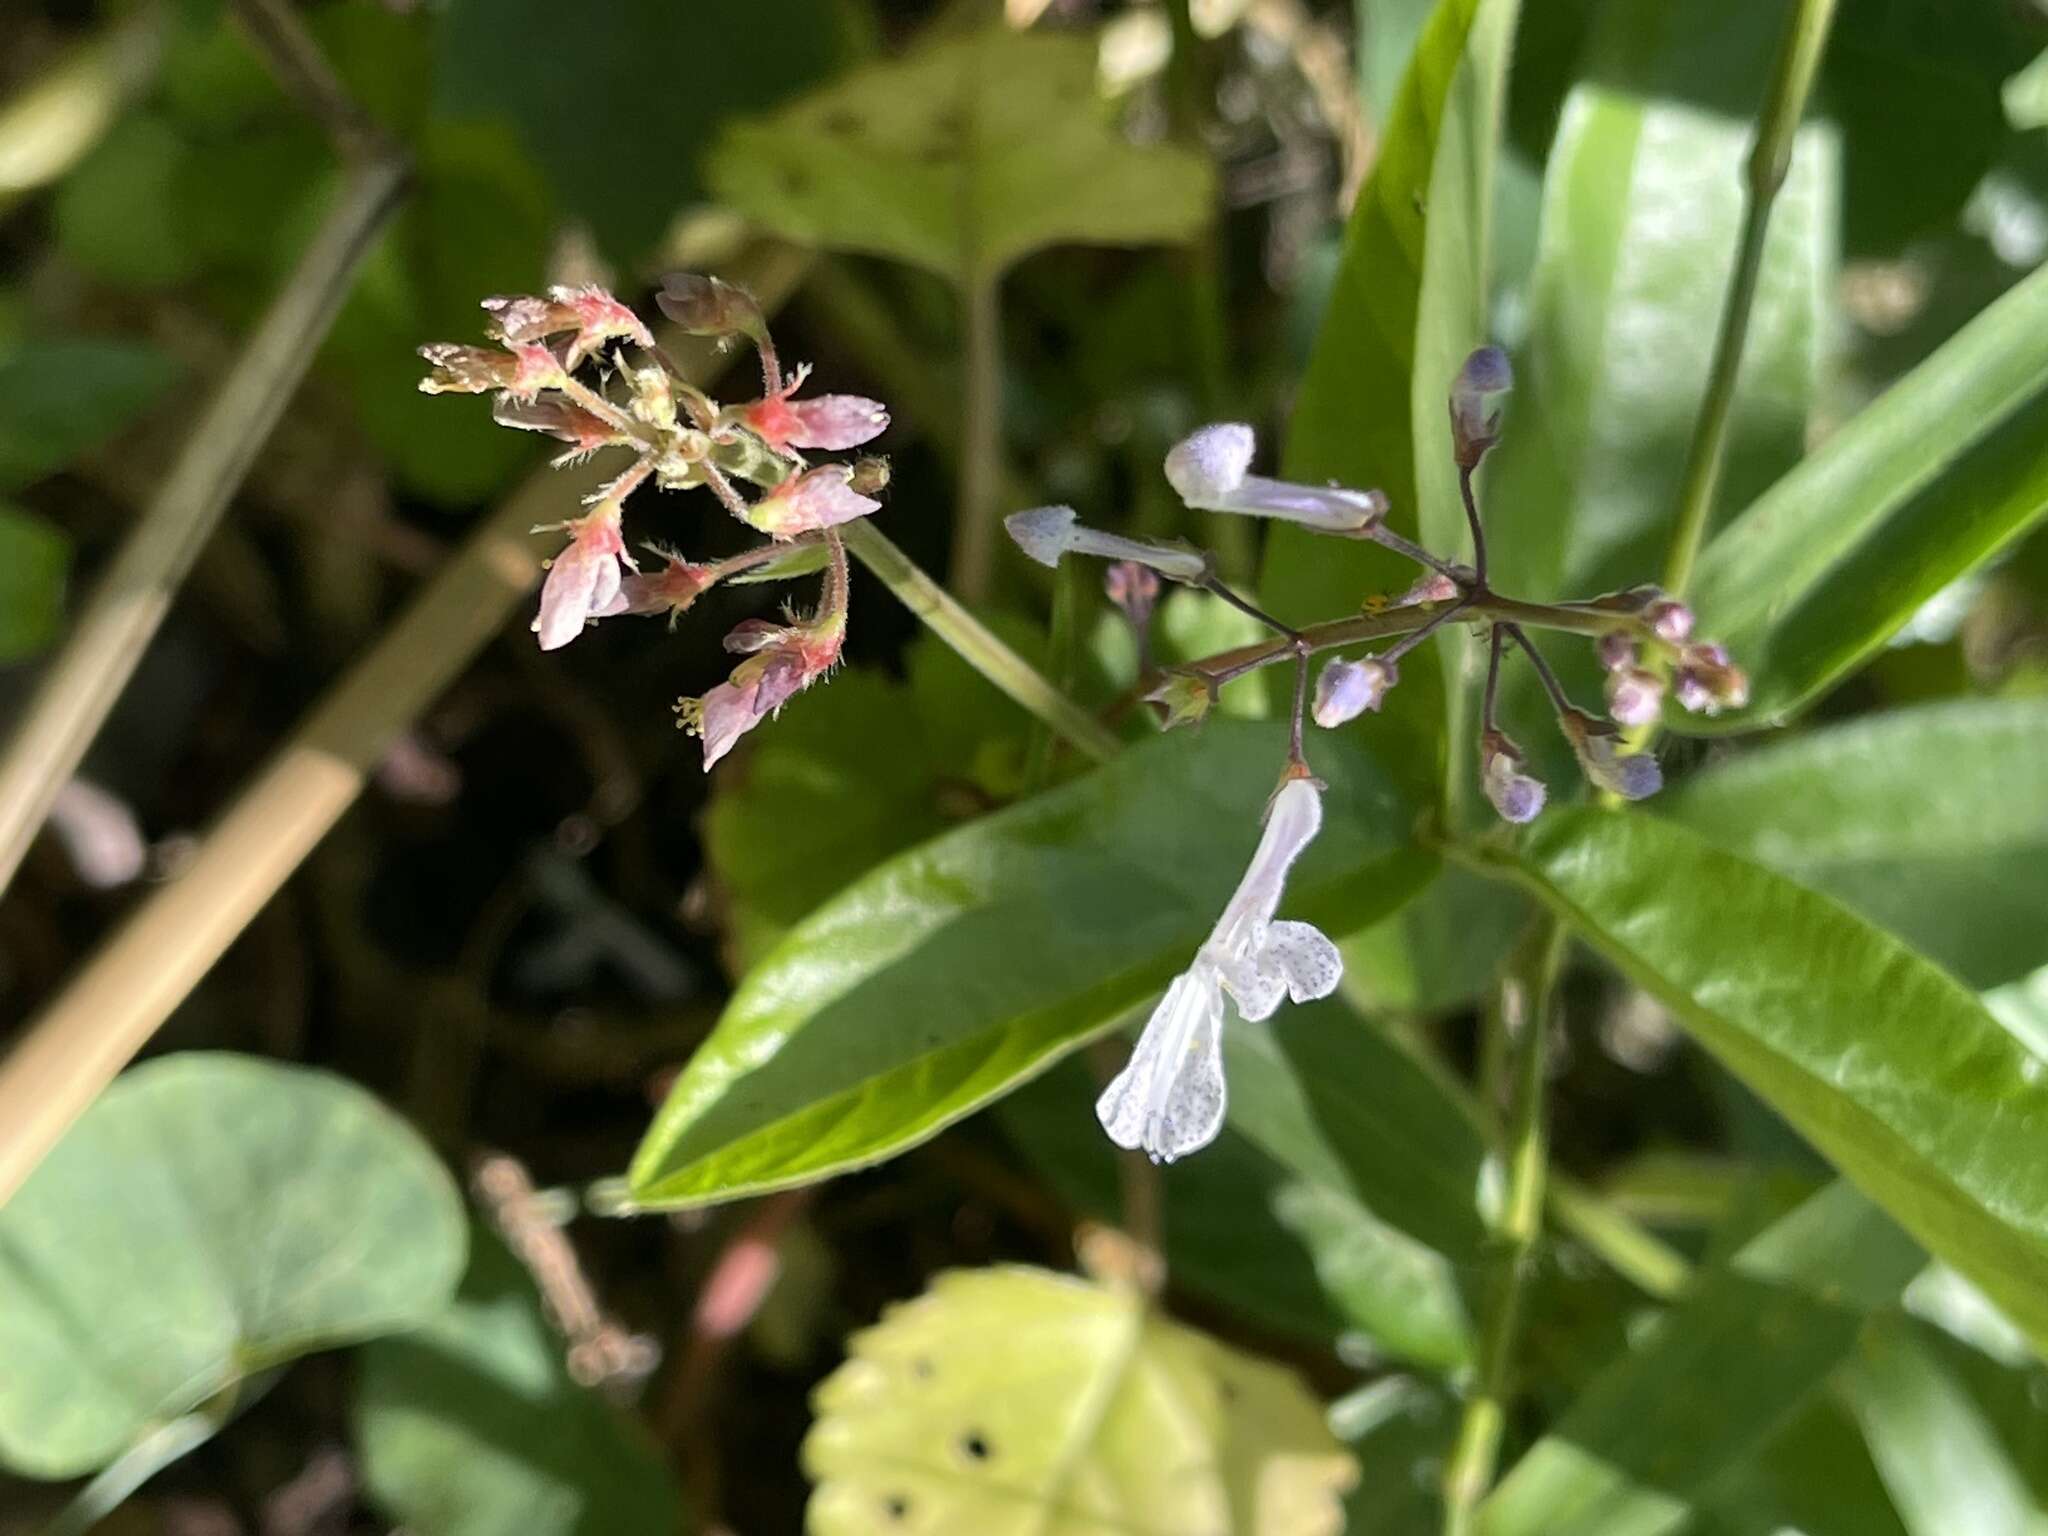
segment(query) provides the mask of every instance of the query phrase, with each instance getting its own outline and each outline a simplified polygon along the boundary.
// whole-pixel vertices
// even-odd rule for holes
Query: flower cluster
[[[1265,1020],[1287,996],[1298,1002],[1329,995],[1341,977],[1341,956],[1328,938],[1307,924],[1275,920],[1287,873],[1321,827],[1321,788],[1305,761],[1304,719],[1331,730],[1378,711],[1401,679],[1400,659],[1447,624],[1482,625],[1490,649],[1476,767],[1480,788],[1501,819],[1519,825],[1538,817],[1550,796],[1495,717],[1501,666],[1510,645],[1525,655],[1554,707],[1560,729],[1590,786],[1629,801],[1659,790],[1662,770],[1638,737],[1659,722],[1668,694],[1687,711],[1711,714],[1747,704],[1748,680],[1720,645],[1693,638],[1693,615],[1682,603],[1651,587],[1545,605],[1503,597],[1491,587],[1473,475],[1500,435],[1512,374],[1504,352],[1484,346],[1466,360],[1449,398],[1452,445],[1472,546],[1470,565],[1434,554],[1387,528],[1388,500],[1380,491],[1287,482],[1251,473],[1256,439],[1250,426],[1226,422],[1197,430],[1166,454],[1164,475],[1189,509],[1282,519],[1326,535],[1377,542],[1422,567],[1414,586],[1390,603],[1370,602],[1362,615],[1298,629],[1266,613],[1220,580],[1212,556],[1183,544],[1137,539],[1085,526],[1071,507],[1044,507],[1014,514],[1006,526],[1023,553],[1049,566],[1071,553],[1111,560],[1106,590],[1137,632],[1141,657],[1149,657],[1148,629],[1161,578],[1203,588],[1263,622],[1278,638],[1156,674],[1146,698],[1160,705],[1166,727],[1202,719],[1223,684],[1260,666],[1292,661],[1297,673],[1289,759],[1250,867],[1210,938],[1160,999],[1126,1067],[1101,1096],[1097,1116],[1115,1143],[1166,1162],[1205,1145],[1219,1133],[1226,1097],[1220,1049],[1227,1000],[1245,1021]],[[1588,637],[1606,676],[1604,718],[1575,706],[1526,630],[1538,627]],[[1371,654],[1331,657],[1309,690],[1310,656],[1373,640],[1389,642]]]
[[[591,623],[620,615],[681,615],[712,585],[751,570],[760,579],[811,568],[798,546],[821,545],[826,573],[820,602],[808,615],[787,610],[784,624],[748,620],[726,637],[727,650],[745,656],[724,684],[677,704],[678,722],[700,735],[707,770],[750,728],[835,666],[843,646],[848,602],[847,559],[838,528],[878,510],[889,472],[880,458],[812,465],[805,452],[859,449],[890,424],[884,405],[858,395],[801,395],[810,370],[801,365],[785,378],[762,312],[746,292],[714,278],[678,273],[667,278],[658,301],[665,314],[689,335],[748,338],[759,352],[763,380],[761,398],[734,406],[716,403],[678,370],[634,311],[600,288],[555,287],[543,296],[493,297],[482,302],[493,347],[433,343],[419,350],[430,366],[422,392],[494,393],[493,419],[508,427],[544,434],[568,445],[554,462],[562,466],[614,448],[631,453],[630,463],[589,497],[583,515],[535,532],[561,531],[568,541],[549,564],[533,629],[543,650],[565,647]],[[628,550],[624,526],[626,500],[649,482],[662,489],[708,488],[731,515],[769,541],[719,561],[693,562],[661,546],[646,546],[659,565],[646,571]]]

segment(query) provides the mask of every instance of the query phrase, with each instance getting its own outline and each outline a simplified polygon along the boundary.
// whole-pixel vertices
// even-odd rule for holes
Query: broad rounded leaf
[[[453,1304],[417,1332],[377,1341],[364,1351],[355,1421],[365,1483],[375,1502],[416,1536],[661,1536],[680,1528],[679,1494],[665,1460],[641,1427],[567,1374],[564,1341],[547,1323],[530,1280],[496,1237],[479,1233],[473,1241],[471,1265]]]
[[[246,1376],[316,1350],[417,1326],[445,1305],[463,1268],[465,1237],[460,1199],[449,1176],[413,1130],[365,1091],[325,1073],[223,1053],[191,1052],[160,1058],[127,1072],[94,1104],[0,1214],[0,1463],[34,1477],[69,1478],[109,1463],[148,1428],[191,1409]]]
[[[1579,810],[1550,813],[1508,851],[1487,858],[1565,920],[1581,938],[1671,1011],[1676,1020],[1927,1248],[1973,1281],[2026,1332],[2037,1350],[2048,1349],[2048,1159],[2048,1066],[1990,1017],[1978,1000],[1938,968],[1828,898],[1732,855],[1675,825],[1642,815]]]
[[[1257,841],[1259,817],[1285,756],[1283,728],[1219,719],[1195,736],[1156,737],[1079,780],[950,833],[883,865],[811,915],[744,981],[712,1035],[684,1070],[631,1165],[631,1197],[647,1206],[693,1205],[797,1184],[890,1156],[929,1137],[1145,1004],[1185,964],[1214,923]],[[1404,899],[1430,865],[1408,842],[1410,815],[1351,732],[1315,743],[1315,765],[1329,782],[1323,832],[1291,880],[1285,912],[1346,932]]]
[[[852,1340],[850,1360],[816,1392],[817,1421],[803,1446],[804,1468],[817,1482],[806,1527],[817,1536],[1021,1536],[1055,1529],[1073,1536],[1336,1536],[1342,1528],[1341,1496],[1357,1469],[1325,1427],[1320,1407],[1292,1374],[1159,1317],[1142,1297],[1038,1270],[1004,1268],[944,1273],[930,1291]]]
[[[2048,700],[1947,702],[1903,709],[1805,733],[1714,765],[1651,806],[1732,850],[1837,897],[1981,988],[2012,980],[2048,962]]]
[[[922,47],[905,58],[866,66],[772,115],[729,127],[707,161],[708,180],[721,198],[779,234],[820,247],[888,255],[974,286],[987,281],[1030,252],[1059,243],[1131,245],[1185,241],[1209,218],[1214,185],[1206,159],[1175,146],[1133,146],[1111,125],[1097,85],[1096,52],[1090,37],[993,28]]]

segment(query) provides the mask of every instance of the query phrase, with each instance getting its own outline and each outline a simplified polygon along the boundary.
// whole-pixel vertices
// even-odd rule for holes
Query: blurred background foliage
[[[1525,919],[1520,896],[1424,858],[1384,813],[1298,889],[1351,921],[1344,994],[1230,1037],[1233,1118],[1220,1143],[1162,1176],[1122,1162],[1093,1124],[1101,1046],[1053,1058],[1164,981],[1176,912],[1127,915],[1155,815],[1257,803],[1256,723],[1214,721],[1201,753],[1131,752],[1062,802],[1082,764],[868,583],[844,669],[707,779],[668,706],[722,672],[717,637],[774,602],[766,587],[721,588],[671,633],[611,623],[545,659],[514,625],[389,753],[365,796],[0,1221],[0,1528],[294,1536],[403,1527],[419,1536],[801,1529],[811,1474],[819,1532],[1037,1530],[986,1491],[990,1442],[1039,1489],[1063,1433],[1100,1484],[1159,1512],[1158,1536],[1333,1531],[1395,1536],[1440,1529],[1440,1482],[1480,1358],[1500,1187],[1500,1062],[1488,1059],[1482,997]],[[1292,620],[1327,618],[1396,583],[1385,569],[1187,513],[1156,472],[1165,448],[1204,420],[1251,420],[1302,474],[1386,484],[1427,519],[1433,465],[1412,454],[1433,323],[1462,356],[1456,300],[1515,356],[1519,386],[1489,483],[1499,585],[1543,598],[1657,577],[1744,209],[1741,169],[1789,6],[1782,0],[1522,0],[1265,0],[860,1],[322,0],[302,16],[351,93],[411,157],[412,179],[298,393],[0,913],[0,1027],[27,1018],[149,884],[175,879],[206,822],[480,517],[543,467],[534,441],[415,391],[419,342],[475,337],[481,296],[599,280],[638,304],[668,269],[740,271],[772,240],[803,252],[802,277],[775,324],[783,356],[891,405],[888,533],[930,570],[962,569],[956,504],[1068,501],[1108,526],[1210,542],[1228,574]],[[2048,1529],[2048,1375],[2020,1327],[1852,1188],[1642,984],[1572,964],[1543,1066],[1553,1127],[1551,1225],[1528,1259],[1499,1488],[1480,1511],[1486,1535],[2037,1536]],[[336,155],[217,1],[24,0],[0,56],[0,718],[10,714],[335,193]],[[1986,441],[1931,416],[1879,423],[1961,476],[1874,489],[1855,510],[1883,535],[1756,624],[1748,650],[1785,732],[1675,740],[1654,831],[1675,873],[1705,840],[1838,898],[1978,991],[2040,1069],[2048,1022],[2048,421],[2034,390]],[[1844,0],[1767,238],[1717,527],[1998,302],[1962,370],[2044,323],[2026,281],[2048,254],[2048,13],[2032,0]],[[890,856],[1051,788],[1004,836],[1051,867],[992,948],[1154,921],[1100,993],[1076,981],[1043,1075],[880,1168],[763,1141],[754,1185],[722,1166],[739,1132],[700,1136],[656,1170],[692,1197],[798,1187],[631,1222],[577,1214],[582,1191],[627,1169],[655,1107],[735,990],[807,916]],[[994,554],[980,583],[989,625],[1085,703],[1108,709],[1139,675],[1138,649],[1097,588]],[[1443,707],[1425,675],[1318,765],[1359,806],[1433,798]],[[1488,46],[1502,119],[1495,164],[1461,211],[1430,171],[1449,78]],[[1176,591],[1153,636],[1159,660],[1189,659],[1256,637],[1240,613]],[[1666,938],[1739,974],[1750,965],[1736,882],[1709,888]],[[1125,786],[1131,818],[1063,876],[1059,825],[1105,783]],[[1443,299],[1441,245],[1462,216],[1490,222],[1494,272]],[[1001,412],[974,420],[974,295],[991,295]],[[883,1390],[923,1361],[967,1394],[905,1417]],[[860,1335],[942,1272],[1018,1262],[1094,1283],[957,1277]],[[1092,1386],[1121,1348],[1142,1354],[1167,1404]],[[1168,1441],[1208,1478],[1182,1507],[1152,1486]],[[1162,1233],[1168,1323],[1128,1301]],[[1057,1379],[982,1347],[1012,1334],[1051,1339]],[[1520,740],[1553,752],[1537,693],[1505,701]],[[977,69],[964,131],[935,81]],[[924,1024],[887,997],[861,1017],[882,1035]],[[1225,694],[1231,716],[1268,713],[1256,678]],[[923,1482],[854,1490],[892,1456]],[[1400,305],[1423,347],[1371,339]],[[1703,584],[1754,579],[1709,549]],[[1060,1416],[1095,1390],[1108,1406],[1078,1429]]]

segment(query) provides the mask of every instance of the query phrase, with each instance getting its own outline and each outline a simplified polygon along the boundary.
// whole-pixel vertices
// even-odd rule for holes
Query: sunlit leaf
[[[66,1478],[104,1466],[150,1428],[197,1406],[245,1378],[309,1352],[418,1326],[446,1304],[463,1266],[465,1235],[460,1200],[449,1177],[411,1128],[363,1090],[327,1074],[228,1054],[190,1052],[134,1067],[106,1090],[0,1213],[0,1463],[35,1477]]]
[[[955,831],[883,865],[806,919],[743,983],[713,1034],[684,1070],[636,1156],[629,1176],[635,1199],[650,1205],[691,1205],[806,1181],[886,1157],[930,1136],[1144,1005],[1189,960],[1241,875],[1285,750],[1282,729],[1218,719],[1197,735],[1155,737],[1087,776]],[[1320,743],[1315,764],[1329,783],[1323,832],[1290,884],[1288,912],[1345,932],[1404,899],[1429,866],[1408,844],[1409,815],[1373,760],[1346,742]]]
[[[1176,146],[1132,146],[1110,123],[1096,80],[1096,51],[1090,38],[996,27],[926,45],[900,59],[869,65],[767,117],[730,126],[706,162],[709,181],[719,196],[780,235],[830,249],[867,252],[913,263],[969,286],[984,283],[1033,250],[1056,244],[1140,245],[1188,240],[1209,218],[1213,182],[1206,160]]]
[[[1162,1318],[1140,1296],[1037,1270],[1010,1268],[944,1273],[927,1294],[851,1340],[851,1359],[816,1392],[817,1421],[804,1445],[804,1469],[817,1483],[807,1521],[815,1536],[936,1536],[964,1531],[1006,1536],[1056,1529],[1077,1536],[1337,1536],[1343,1522],[1339,1499],[1357,1468],[1324,1426],[1320,1407],[1293,1375]]]

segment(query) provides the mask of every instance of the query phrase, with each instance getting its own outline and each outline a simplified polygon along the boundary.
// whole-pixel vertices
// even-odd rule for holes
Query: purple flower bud
[[[1600,636],[1595,645],[1596,656],[1602,668],[1610,674],[1635,666],[1637,659],[1637,649],[1634,639],[1623,630],[1610,630]]]
[[[1522,825],[1532,821],[1543,809],[1547,796],[1546,786],[1540,781],[1522,771],[1522,754],[1506,738],[1489,731],[1481,741],[1481,773],[1483,790],[1499,815],[1510,824]]]
[[[669,319],[690,334],[705,336],[743,334],[758,342],[768,335],[765,320],[756,301],[746,291],[715,277],[689,273],[672,273],[663,278],[663,290],[657,297],[658,306]]]
[[[1453,578],[1440,572],[1427,572],[1396,600],[1397,604],[1403,606],[1449,601],[1458,597],[1459,589]]]
[[[1642,616],[1659,638],[1674,646],[1682,644],[1690,637],[1694,623],[1694,614],[1684,603],[1670,598],[1659,598],[1645,606]]]
[[[1575,709],[1559,715],[1559,722],[1578,759],[1582,771],[1592,784],[1632,801],[1647,798],[1661,788],[1661,770],[1654,756],[1648,753],[1622,753],[1616,727],[1598,721]]]
[[[1513,388],[1512,371],[1505,351],[1495,346],[1483,346],[1470,354],[1453,384],[1449,401],[1456,461],[1464,470],[1474,468],[1499,438],[1502,413],[1492,402]]]
[[[1636,727],[1652,724],[1660,717],[1665,685],[1657,675],[1639,667],[1630,666],[1612,673],[1605,687],[1611,719],[1625,726]]]
[[[1123,560],[1110,565],[1104,573],[1104,591],[1109,600],[1122,611],[1133,626],[1141,631],[1148,627],[1161,590],[1158,573],[1145,564],[1132,560]]]
[[[1398,669],[1395,664],[1369,657],[1355,663],[1337,659],[1328,663],[1319,676],[1312,711],[1316,723],[1325,728],[1336,728],[1369,711],[1378,711],[1388,691],[1398,680]]]
[[[1726,709],[1742,709],[1749,699],[1749,682],[1745,672],[1731,663],[1724,647],[1710,641],[1682,648],[1674,680],[1676,695],[1681,705],[1688,711],[1712,716]]]

